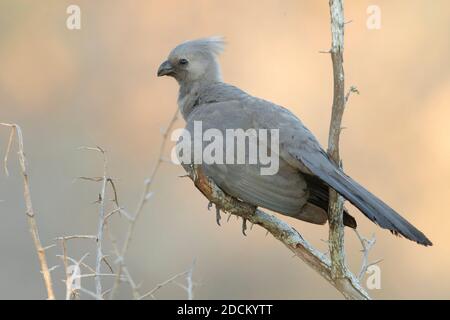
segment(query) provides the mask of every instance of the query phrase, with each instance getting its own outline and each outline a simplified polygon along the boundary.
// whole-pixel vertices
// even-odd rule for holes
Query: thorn
[[[383,260],[384,259],[379,259],[373,262],[368,264],[367,267],[368,268],[374,265],[376,265],[382,262]]]
[[[48,251],[47,250],[56,246],[56,244],[52,244],[52,245],[47,246],[43,248],[44,251]]]
[[[48,272],[50,273],[59,267],[59,265],[55,265],[55,266],[48,268]],[[41,273],[43,272],[41,271],[40,271]]]
[[[232,214],[230,213],[227,219],[227,223],[228,223],[232,216]]]

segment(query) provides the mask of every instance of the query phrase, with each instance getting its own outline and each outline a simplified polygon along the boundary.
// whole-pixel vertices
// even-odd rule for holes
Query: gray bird
[[[315,137],[293,113],[278,105],[250,95],[238,88],[223,82],[217,57],[224,49],[224,43],[221,37],[213,37],[184,42],[173,49],[170,53],[167,60],[160,65],[157,76],[169,76],[175,78],[179,85],[178,106],[186,122],[186,129],[193,134],[195,121],[202,121],[203,131],[214,128],[225,134],[226,129],[279,129],[279,171],[274,175],[262,175],[260,171],[262,163],[250,164],[202,164],[203,171],[223,190],[230,195],[250,204],[269,209],[282,214],[315,224],[326,224],[328,217],[329,188],[333,189],[354,205],[370,220],[393,233],[426,246],[432,245],[431,241],[422,233],[387,205],[346,174],[332,162]],[[352,228],[356,228],[356,220],[344,210],[344,224]]]

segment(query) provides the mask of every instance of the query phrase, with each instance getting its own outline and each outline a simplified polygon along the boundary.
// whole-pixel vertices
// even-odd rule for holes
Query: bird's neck
[[[200,97],[205,87],[210,85],[216,81],[204,80],[200,80],[196,81],[183,83],[180,83],[179,93],[178,98],[178,106],[181,113],[185,120],[193,110],[199,105]]]

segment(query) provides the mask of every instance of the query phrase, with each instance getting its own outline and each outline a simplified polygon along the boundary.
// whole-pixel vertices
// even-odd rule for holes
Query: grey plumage
[[[202,121],[204,131],[213,127],[224,133],[226,129],[279,129],[279,172],[273,176],[260,175],[261,164],[202,164],[203,170],[227,193],[246,202],[312,223],[323,224],[327,221],[328,193],[330,186],[353,204],[367,217],[381,227],[425,246],[432,244],[430,240],[401,216],[334,165],[313,135],[294,114],[282,107],[267,101],[252,96],[238,88],[222,82],[220,67],[217,60],[218,55],[223,49],[223,41],[216,37],[186,42],[176,47],[158,70],[158,76],[167,75],[174,77],[180,85],[178,104],[181,112],[187,123],[186,128],[192,133],[194,121]],[[356,221],[345,211],[343,216],[345,225],[356,228]]]

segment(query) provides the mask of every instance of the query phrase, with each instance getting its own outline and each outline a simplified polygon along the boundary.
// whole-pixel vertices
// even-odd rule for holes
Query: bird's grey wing
[[[293,166],[297,167],[302,173],[316,176],[329,186],[335,190],[357,207],[365,216],[380,226],[393,232],[425,246],[432,245],[431,241],[422,233],[386,204],[348,176],[331,161],[314,136],[292,113],[281,107],[267,101],[249,96],[242,100],[245,113],[253,115],[254,126],[260,128],[280,128],[280,157]]]
[[[326,222],[327,218],[326,212],[317,213],[317,210],[304,210],[309,196],[305,181],[296,169],[280,158],[279,171],[275,176],[261,175],[260,164],[251,165],[246,162],[246,164],[202,164],[202,168],[207,176],[211,177],[219,187],[229,194],[246,202],[313,223],[322,224]],[[190,132],[194,131],[194,121],[201,121],[203,131],[212,128],[225,132],[226,129],[246,129],[254,128],[253,117],[244,112],[242,105],[239,101],[226,101],[228,102],[210,103],[199,107],[188,116],[186,129]]]

